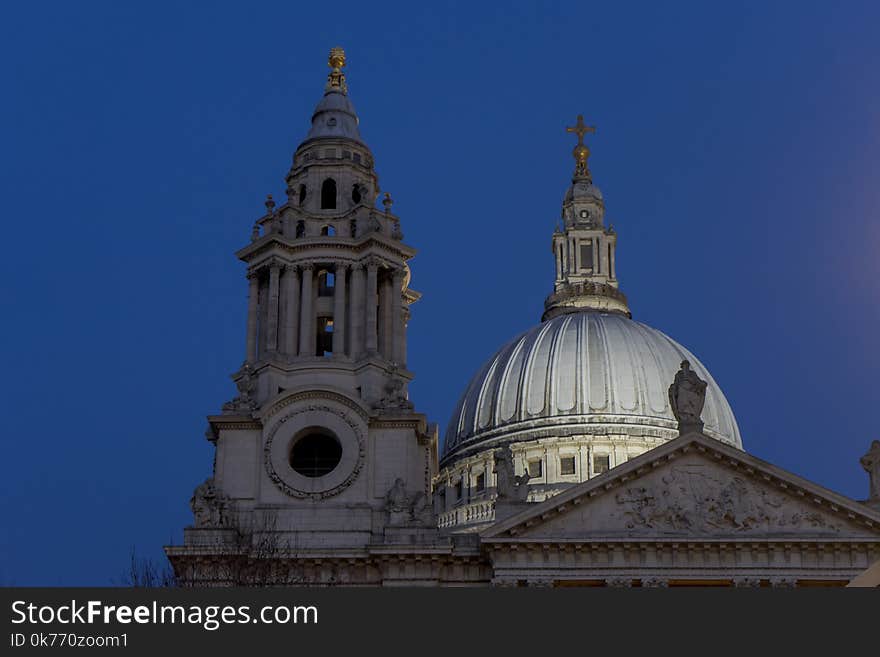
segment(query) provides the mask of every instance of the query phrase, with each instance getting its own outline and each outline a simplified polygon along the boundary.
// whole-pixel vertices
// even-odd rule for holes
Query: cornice
[[[389,252],[392,258],[405,262],[417,255],[417,250],[402,243],[394,241],[379,233],[371,233],[361,238],[350,238],[334,236],[318,236],[289,239],[285,236],[277,233],[273,233],[264,236],[235,253],[236,257],[245,262],[252,262],[260,255],[269,251],[274,247],[278,247],[283,253],[292,255],[319,249],[329,249],[352,252],[358,254],[368,250],[372,246],[377,246]]]

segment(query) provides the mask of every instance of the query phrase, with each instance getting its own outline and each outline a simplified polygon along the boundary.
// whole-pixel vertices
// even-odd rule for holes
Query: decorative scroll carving
[[[755,485],[739,476],[709,473],[695,467],[673,467],[661,480],[660,485],[629,488],[615,497],[629,529],[641,529],[690,534],[728,532],[739,533],[796,530],[816,528],[837,532],[842,528],[819,513],[801,508],[792,508],[785,498],[769,490]]]
[[[418,524],[427,525],[432,525],[432,511],[424,492],[419,491],[411,495],[407,492],[405,483],[402,478],[397,478],[385,497],[385,507],[389,517],[389,524],[396,525]]]
[[[668,394],[672,412],[679,424],[679,432],[684,433],[692,431],[701,432],[703,428],[703,423],[701,419],[701,415],[705,401],[707,383],[699,378],[695,372],[691,370],[689,361],[683,359],[681,366],[668,390]]]
[[[233,399],[223,404],[222,411],[226,413],[232,412],[251,411],[257,407],[256,399],[257,385],[257,378],[254,374],[252,366],[248,363],[244,363],[242,366],[232,377],[239,391],[239,395]]]
[[[213,478],[209,478],[196,488],[190,501],[190,506],[194,516],[194,527],[199,528],[218,528],[230,526],[230,504],[229,499],[219,488],[215,486]]]
[[[496,490],[499,501],[520,502],[525,502],[528,494],[528,482],[530,478],[528,470],[522,476],[515,475],[515,471],[512,452],[509,445],[494,451],[494,472],[497,478]]]

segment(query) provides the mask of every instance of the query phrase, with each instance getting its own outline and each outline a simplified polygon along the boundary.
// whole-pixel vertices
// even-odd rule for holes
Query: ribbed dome
[[[742,448],[740,433],[729,404],[706,368],[686,349],[661,332],[619,314],[580,312],[559,316],[536,326],[503,346],[474,376],[460,401],[447,429],[443,452],[444,464],[499,444],[545,436],[560,436],[599,432],[673,438],[678,428],[669,404],[668,391],[682,360],[687,359],[700,378],[709,383],[702,417],[707,435]]]

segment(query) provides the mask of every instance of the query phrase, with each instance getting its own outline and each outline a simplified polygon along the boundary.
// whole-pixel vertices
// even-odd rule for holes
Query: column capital
[[[311,262],[306,262],[304,263],[299,263],[299,267],[305,272],[306,271],[313,271],[316,267],[315,263]]]

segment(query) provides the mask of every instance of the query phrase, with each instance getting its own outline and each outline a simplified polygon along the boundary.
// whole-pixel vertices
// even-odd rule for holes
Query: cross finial
[[[578,143],[579,145],[583,144],[583,138],[585,134],[591,133],[595,133],[596,130],[594,126],[588,126],[584,124],[583,117],[580,113],[577,117],[576,125],[572,127],[566,127],[566,131],[574,133],[578,136]]]
[[[583,116],[578,114],[576,125],[572,127],[566,127],[566,131],[578,135],[578,143],[573,150],[573,155],[576,161],[575,174],[575,178],[583,178],[590,179],[590,174],[587,163],[590,153],[590,148],[583,143],[583,138],[585,134],[597,132],[595,126],[586,126],[583,120]]]

